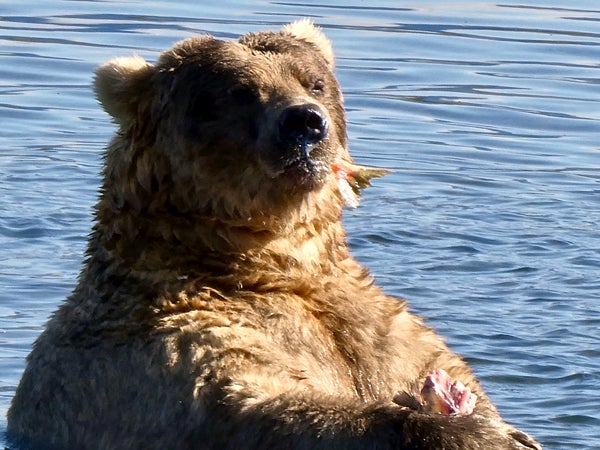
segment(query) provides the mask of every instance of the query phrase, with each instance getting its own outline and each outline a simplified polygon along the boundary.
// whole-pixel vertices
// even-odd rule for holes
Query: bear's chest
[[[375,313],[364,309],[360,320],[336,310],[330,302],[307,302],[292,295],[270,294],[251,298],[219,300],[212,302],[204,302],[200,308],[180,314],[174,314],[163,320],[163,326],[168,326],[171,330],[167,352],[174,361],[182,361],[181,355],[188,355],[190,370],[201,371],[216,379],[236,377],[265,380],[276,380],[283,390],[296,389],[300,390],[311,389],[356,397],[365,400],[379,398],[384,394],[388,396],[392,381],[387,369],[390,358],[381,331],[370,327],[368,316]]]

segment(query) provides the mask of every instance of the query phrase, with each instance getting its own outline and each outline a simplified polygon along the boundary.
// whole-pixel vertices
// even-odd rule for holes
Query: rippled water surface
[[[245,32],[276,28],[302,15],[315,19],[335,43],[339,76],[347,102],[351,149],[357,161],[396,169],[365,193],[361,208],[346,213],[345,220],[355,255],[372,269],[388,293],[409,298],[413,309],[426,317],[472,365],[506,419],[536,436],[549,449],[600,449],[600,3],[580,0],[502,2],[380,1],[279,2],[222,0],[207,6],[191,2],[25,0],[0,3],[0,430],[31,345],[50,314],[73,287],[81,262],[97,190],[102,150],[115,128],[94,100],[90,87],[93,68],[109,58],[136,53],[151,60],[179,39],[207,32],[222,38],[234,38]]]

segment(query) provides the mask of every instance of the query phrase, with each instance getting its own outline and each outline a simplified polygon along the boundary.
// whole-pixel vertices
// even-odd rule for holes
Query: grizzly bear
[[[342,95],[334,74],[332,45],[317,27],[304,19],[275,32],[250,33],[233,42],[205,36],[183,40],[150,64],[138,57],[116,59],[98,68],[95,83],[96,96],[120,128],[106,151],[102,186],[86,260],[75,291],[55,313],[34,346],[8,415],[8,434],[18,448],[89,449],[497,449],[541,448],[533,439],[503,421],[464,361],[448,349],[441,338],[408,310],[404,301],[385,295],[349,253],[341,220],[343,205],[378,172],[353,165],[348,149]]]

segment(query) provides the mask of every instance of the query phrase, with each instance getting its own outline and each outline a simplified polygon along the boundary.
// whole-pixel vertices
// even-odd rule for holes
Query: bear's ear
[[[140,57],[135,56],[115,59],[100,66],[96,71],[94,86],[96,97],[107,113],[111,115],[121,126],[125,126],[135,118],[141,102],[152,97],[152,93],[148,92],[150,90],[153,67]]]
[[[333,69],[335,60],[332,44],[319,27],[315,26],[313,22],[309,19],[304,18],[291,23],[285,26],[282,30],[282,32],[290,34],[296,38],[314,45],[322,54],[325,58],[330,68]]]

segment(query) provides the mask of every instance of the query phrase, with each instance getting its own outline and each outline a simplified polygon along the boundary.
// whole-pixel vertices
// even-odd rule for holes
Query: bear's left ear
[[[134,120],[140,108],[140,104],[152,98],[151,87],[151,79],[155,68],[140,57],[135,56],[115,59],[100,66],[96,71],[96,76],[94,82],[94,89],[97,98],[105,110],[109,114],[122,126],[126,126]]]
[[[332,44],[319,27],[315,26],[313,22],[309,19],[304,18],[291,23],[285,26],[282,30],[282,32],[290,34],[296,38],[314,45],[322,54],[325,58],[331,70],[333,70],[335,61]]]

